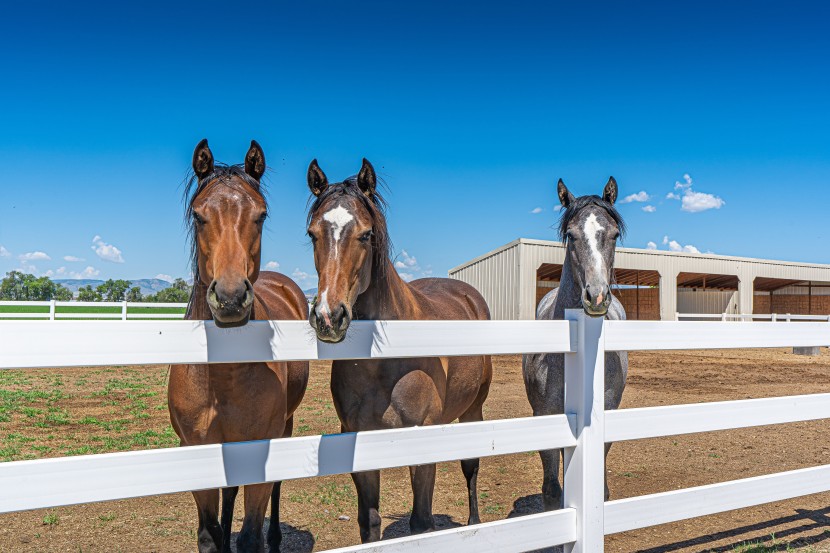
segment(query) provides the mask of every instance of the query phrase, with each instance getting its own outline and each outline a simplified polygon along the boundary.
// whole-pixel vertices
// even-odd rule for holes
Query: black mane
[[[194,291],[199,281],[198,256],[198,250],[196,240],[196,226],[193,214],[193,202],[203,191],[214,186],[222,185],[231,187],[243,192],[250,193],[247,189],[236,182],[235,178],[242,180],[265,202],[267,212],[268,206],[262,183],[246,173],[242,164],[230,165],[216,163],[213,171],[201,179],[191,171],[185,181],[183,199],[185,206],[185,221],[190,248],[191,265],[194,282]]]
[[[593,205],[604,209],[616,224],[620,233],[621,238],[625,235],[626,227],[621,215],[612,204],[595,195],[586,195],[574,199],[562,212],[559,223],[558,232],[560,240],[565,242],[567,238],[567,227],[580,210],[588,206]]]
[[[357,176],[352,176],[339,183],[329,184],[318,197],[312,196],[309,200],[310,206],[307,218],[307,225],[310,224],[312,218],[324,203],[331,198],[342,197],[352,198],[360,202],[369,213],[372,220],[372,235],[373,257],[372,280],[376,285],[386,280],[388,268],[391,264],[390,259],[392,243],[388,233],[385,215],[387,203],[381,194],[376,190],[368,197],[358,186]],[[382,292],[388,288],[380,285],[378,289]]]

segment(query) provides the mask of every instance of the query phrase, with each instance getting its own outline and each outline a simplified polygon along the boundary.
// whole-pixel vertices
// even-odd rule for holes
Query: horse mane
[[[351,176],[342,182],[330,184],[316,197],[312,195],[309,199],[310,207],[307,216],[307,225],[309,225],[314,215],[329,198],[348,197],[359,201],[369,213],[372,221],[372,244],[373,248],[372,273],[372,282],[377,284],[386,280],[391,257],[392,243],[388,233],[387,225],[385,216],[387,203],[383,196],[376,190],[372,194],[367,196],[358,186],[357,176]],[[382,295],[389,287],[379,286],[378,289]]]
[[[613,205],[596,195],[586,195],[574,199],[561,213],[558,229],[559,238],[564,243],[567,239],[567,227],[581,209],[593,205],[604,209],[616,224],[620,233],[621,238],[626,234],[626,225],[621,215]]]
[[[229,165],[220,163],[216,163],[212,172],[200,179],[191,169],[185,179],[183,198],[185,209],[185,222],[190,249],[190,261],[194,284],[193,288],[194,292],[200,279],[198,264],[198,250],[196,238],[197,231],[193,209],[193,204],[196,198],[207,189],[215,186],[224,185],[246,193],[250,192],[238,183],[235,178],[240,179],[252,189],[263,201],[268,211],[268,204],[263,184],[246,173],[242,164]]]

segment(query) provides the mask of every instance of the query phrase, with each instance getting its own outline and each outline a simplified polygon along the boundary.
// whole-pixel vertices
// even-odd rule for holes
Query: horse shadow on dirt
[[[796,509],[794,514],[726,530],[668,543],[646,549],[638,549],[636,553],[672,553],[676,551],[704,551],[708,553],[726,553],[735,551],[751,542],[758,547],[751,551],[780,552],[791,551],[795,548],[815,546],[830,541],[830,507],[816,510]],[[514,501],[513,510],[509,513],[508,518],[544,512],[541,493],[518,498]],[[533,553],[562,553],[562,546],[535,550]],[[728,543],[712,547],[712,543],[730,539]],[[794,524],[784,530],[776,527],[788,524]],[[814,531],[814,535],[804,536],[803,533]],[[786,538],[799,535],[791,541]]]
[[[280,527],[283,537],[280,549],[282,553],[312,553],[315,542],[313,536],[309,531],[297,528],[281,522]],[[231,536],[231,549],[233,553],[236,553],[236,539],[239,532],[234,532]],[[266,537],[270,524],[270,518],[266,518],[263,527],[263,533]],[[271,553],[278,553],[272,550],[266,544],[265,551]]]
[[[386,515],[384,518],[395,520],[383,530],[382,536],[382,540],[405,537],[410,535],[409,514],[395,514],[391,515]],[[443,514],[434,514],[435,526],[435,531],[445,530],[462,526],[462,524],[454,520],[451,516]]]
[[[507,518],[513,518],[544,512],[542,494],[535,494],[517,498],[514,502],[513,507]],[[553,546],[551,547],[535,550],[528,553],[563,553],[563,546]]]

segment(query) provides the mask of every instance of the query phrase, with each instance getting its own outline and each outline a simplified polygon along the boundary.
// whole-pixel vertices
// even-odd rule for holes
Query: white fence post
[[[128,303],[125,299],[122,303],[122,320],[127,320]]]
[[[564,479],[564,506],[577,509],[577,536],[575,544],[565,545],[565,553],[601,553],[604,549],[604,485],[605,471],[604,452],[605,448],[604,405],[605,372],[604,319],[587,316],[580,310],[566,310],[565,318],[577,324],[577,352],[565,354],[565,413],[576,415],[576,448],[565,448]]]
[[[56,318],[55,314],[56,312],[56,300],[52,299],[51,299],[49,303],[49,320],[54,321]]]

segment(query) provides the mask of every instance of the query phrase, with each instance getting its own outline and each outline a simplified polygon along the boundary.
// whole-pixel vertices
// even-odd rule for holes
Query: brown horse
[[[390,245],[384,213],[385,203],[376,190],[377,178],[371,165],[365,158],[358,176],[330,185],[315,159],[308,169],[308,186],[315,197],[308,216],[308,233],[314,245],[314,259],[319,278],[319,293],[308,320],[321,341],[336,343],[343,340],[352,319],[410,320],[489,320],[489,310],[483,297],[471,286],[460,281],[438,278],[428,278],[406,283],[398,276],[389,257]],[[359,431],[450,423],[456,419],[465,422],[483,420],[482,408],[493,375],[490,356],[470,357],[335,361],[332,366],[331,388],[336,409],[344,431]],[[364,542],[380,539],[379,493],[380,471],[351,474],[358,492],[358,516],[361,538]],[[410,523],[412,534],[433,530],[432,500],[435,480],[435,464],[409,467],[414,500]],[[479,523],[476,487],[479,459],[460,461],[468,486],[469,524]]]
[[[186,318],[193,320],[214,320],[218,327],[244,326],[249,320],[302,320],[308,316],[307,302],[300,288],[286,276],[273,272],[260,272],[260,255],[262,228],[267,215],[267,205],[260,187],[260,179],[265,170],[265,159],[260,146],[253,140],[243,166],[216,165],[206,140],[201,140],[193,155],[194,176],[188,187],[187,216],[191,225],[194,277],[194,286]],[[168,395],[171,422],[183,446],[288,437],[292,432],[293,414],[304,394],[308,379],[308,362],[171,365]],[[262,530],[269,497],[273,501],[268,541],[271,551],[278,551],[281,535],[279,527],[279,482],[244,486],[245,517],[237,542],[238,551],[264,551]],[[200,553],[229,552],[234,503],[238,488],[224,488],[222,496],[222,522],[218,518],[219,489],[193,492],[199,515],[198,546]]]

